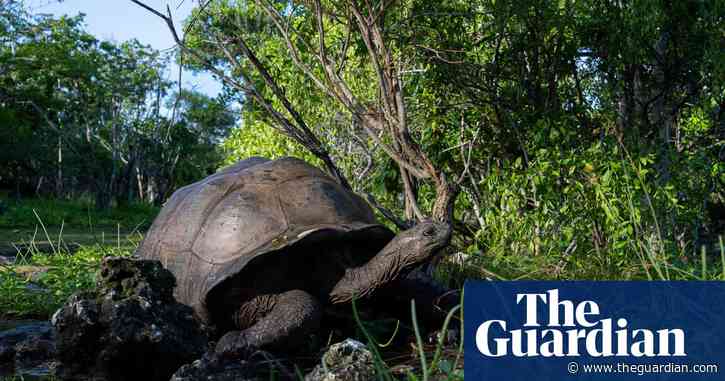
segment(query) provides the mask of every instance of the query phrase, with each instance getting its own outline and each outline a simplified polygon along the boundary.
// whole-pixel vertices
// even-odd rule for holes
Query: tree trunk
[[[415,179],[411,178],[408,172],[403,169],[401,172],[401,177],[403,181],[404,190],[405,210],[405,219],[409,221],[415,220],[419,216],[421,212],[417,209],[417,205],[418,189]]]
[[[110,197],[117,194],[118,171],[119,171],[118,167],[119,159],[120,154],[118,144],[119,146],[118,115],[118,109],[116,106],[113,112],[113,117],[111,130],[112,158],[112,169],[110,178],[107,187],[108,198],[109,198],[108,204],[110,205]]]
[[[63,197],[63,178],[62,163],[63,159],[62,152],[62,140],[59,135],[57,146],[57,169],[56,176],[55,191],[56,197],[61,198]]]
[[[451,224],[452,226],[453,218],[454,203],[460,190],[458,186],[449,184],[444,174],[441,173],[438,183],[436,185],[436,198],[434,202],[433,209],[431,214],[433,219]]]
[[[96,188],[95,201],[95,208],[100,211],[108,210],[110,207],[110,203],[111,199],[110,195],[100,183]]]
[[[145,195],[144,189],[143,178],[140,166],[136,166],[136,180],[138,192],[138,196],[140,201],[143,202],[146,200]]]

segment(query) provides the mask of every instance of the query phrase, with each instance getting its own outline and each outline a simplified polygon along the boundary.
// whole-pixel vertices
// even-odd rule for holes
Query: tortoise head
[[[446,246],[450,241],[452,230],[450,224],[430,220],[426,220],[419,223],[412,228],[402,232],[397,235],[386,248],[396,247],[400,249],[401,261],[405,267],[420,264],[425,262],[432,258],[438,251]]]
[[[451,228],[449,224],[431,221],[423,221],[412,228],[398,234],[376,255],[364,265],[347,271],[330,293],[330,302],[335,303],[348,302],[356,297],[363,297],[370,294],[379,288],[397,279],[418,265],[425,263],[449,243],[451,236]]]
[[[330,302],[335,303],[348,302],[356,297],[363,297],[399,278],[415,267],[428,261],[441,249],[447,245],[451,238],[451,226],[445,223],[430,221],[423,221],[414,227],[398,234],[376,255],[365,265],[346,271],[344,276],[335,286],[330,293]]]

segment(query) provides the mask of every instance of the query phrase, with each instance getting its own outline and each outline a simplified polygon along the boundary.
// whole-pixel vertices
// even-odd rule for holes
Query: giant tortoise
[[[163,208],[136,253],[142,258],[158,260],[177,277],[176,299],[192,307],[200,319],[226,332],[217,345],[217,352],[234,356],[249,348],[278,348],[297,343],[318,327],[325,305],[350,302],[354,298],[368,298],[397,281],[402,289],[391,293],[397,296],[429,297],[441,292],[427,280],[419,281],[407,276],[414,267],[426,262],[450,240],[451,231],[447,224],[425,221],[397,235],[376,221],[373,211],[360,197],[342,187],[323,172],[299,159],[285,158],[276,160],[254,157],[240,162],[205,179],[177,190]],[[430,305],[432,301],[426,300],[420,304]]]

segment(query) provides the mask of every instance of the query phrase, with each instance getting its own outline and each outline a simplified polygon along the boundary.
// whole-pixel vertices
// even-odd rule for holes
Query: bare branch
[[[395,224],[399,229],[404,230],[409,229],[413,225],[410,221],[405,221],[399,218],[393,213],[384,207],[369,193],[364,193],[365,198],[368,203],[374,207],[386,218]]]
[[[338,94],[331,93],[329,88],[313,73],[312,69],[301,60],[301,56],[299,50],[292,42],[288,29],[281,16],[272,6],[268,1],[260,0],[254,0],[265,12],[272,20],[278,31],[282,34],[293,61],[298,68],[302,70],[309,79],[319,88],[329,96],[337,97]],[[306,49],[313,51],[312,47],[310,46],[303,40]]]
[[[459,60],[450,60],[442,56],[442,51],[426,46],[420,44],[416,44],[415,46],[430,52],[434,53],[437,59],[443,62],[450,64],[463,64],[464,62],[465,61]],[[457,53],[463,52],[460,50],[448,50],[446,51],[455,52],[459,52]]]
[[[418,220],[425,218],[425,214],[418,205],[414,186],[416,179],[429,179],[433,181],[437,195],[431,213],[432,217],[444,221],[452,222],[452,206],[458,191],[458,181],[450,184],[444,172],[438,170],[409,131],[402,74],[404,64],[400,58],[396,63],[384,35],[385,11],[395,0],[365,0],[361,2],[350,0],[345,2],[346,17],[336,9],[326,10],[321,0],[304,1],[316,19],[317,47],[310,46],[316,43],[298,32],[268,0],[253,0],[270,19],[284,42],[294,65],[324,94],[335,101],[350,113],[354,123],[358,123],[373,142],[398,165],[404,187],[406,206]],[[232,20],[239,32],[236,36],[216,36],[216,44],[242,80],[232,78],[200,53],[184,45],[176,32],[167,6],[167,16],[136,0],[132,1],[165,20],[181,49],[199,61],[227,84],[255,100],[275,122],[283,132],[304,146],[324,162],[328,170],[343,184],[349,186],[317,138],[264,65],[244,38],[243,27],[239,21]],[[374,71],[378,93],[377,100],[368,103],[358,98],[342,75],[352,37],[353,28],[357,29],[367,51],[367,57]],[[245,57],[255,72],[260,75],[266,86],[282,104],[285,114],[280,112],[255,88],[245,67],[237,57],[239,53]],[[345,24],[347,32],[339,57],[331,57],[327,47],[326,33],[330,23]],[[406,222],[383,210],[375,200],[368,197],[368,201],[398,226],[405,226]],[[462,177],[467,173],[473,144],[460,150],[467,158]]]
[[[134,3],[151,12],[165,21],[178,47],[203,63],[205,67],[226,83],[254,99],[278,122],[291,138],[295,139],[323,162],[328,170],[338,181],[342,185],[350,190],[350,184],[334,163],[320,141],[314,135],[291,105],[279,88],[249,49],[242,39],[238,40],[243,50],[258,71],[265,77],[265,81],[299,125],[296,126],[279,112],[273,108],[269,102],[251,85],[252,83],[242,70],[239,71],[246,85],[234,80],[213,65],[210,61],[193,50],[188,48],[179,37],[173,22],[170,10],[167,5],[167,15],[162,14],[151,7],[137,0],[130,0]],[[234,60],[233,56],[227,49],[226,54],[228,58]],[[235,65],[241,69],[238,63]]]

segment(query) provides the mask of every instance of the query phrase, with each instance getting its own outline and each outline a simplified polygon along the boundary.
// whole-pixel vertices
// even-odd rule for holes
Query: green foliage
[[[709,189],[704,186],[712,176],[708,168],[695,161],[677,162],[680,167],[666,183],[658,176],[653,154],[634,157],[613,142],[595,143],[585,151],[540,149],[526,168],[520,160],[508,165],[494,168],[485,175],[478,188],[482,202],[486,207],[481,214],[484,228],[476,232],[475,244],[466,249],[473,263],[504,278],[563,279],[632,279],[660,277],[655,266],[682,266],[699,257],[700,246],[681,238],[696,228],[704,214],[702,199],[708,196]],[[461,202],[460,210],[470,210],[470,201]]]
[[[292,156],[297,157],[312,163],[316,163],[316,158],[308,151],[292,140],[282,135],[267,124],[260,121],[250,120],[243,126],[234,129],[222,144],[225,154],[225,164],[232,164],[238,161],[254,156],[260,156],[274,159],[285,156]]]
[[[723,94],[721,76],[722,41],[718,26],[725,3],[685,1],[672,6],[660,2],[608,3],[527,0],[522,2],[413,0],[398,3],[384,12],[384,36],[404,84],[407,125],[436,166],[454,177],[464,173],[462,195],[454,206],[461,230],[471,235],[456,240],[454,250],[467,253],[481,269],[468,275],[479,277],[494,274],[501,277],[626,279],[667,277],[662,268],[685,268],[700,261],[700,247],[706,245],[710,253],[724,223],[717,213],[725,204],[725,172],[722,159]],[[358,125],[334,100],[315,87],[294,61],[288,46],[256,1],[211,1],[205,11],[194,16],[188,43],[220,67],[251,72],[249,80],[278,110],[281,105],[254,70],[249,70],[246,62],[236,65],[212,41],[242,35],[300,113],[328,147],[357,190],[371,193],[387,208],[402,215],[403,186],[398,167],[372,140],[360,135]],[[239,89],[229,88],[227,93],[243,102],[243,123],[224,144],[228,163],[253,155],[273,156],[294,155],[310,160],[312,156],[272,129],[269,117],[258,104],[246,101]],[[346,56],[339,72],[364,105],[382,102],[374,84],[375,67],[355,26],[348,31],[343,21],[326,20],[324,44],[332,57]],[[314,55],[321,41],[313,11],[304,3],[277,3],[300,50],[299,60],[324,79]],[[416,180],[418,203],[424,211],[430,210],[437,195],[430,183]],[[342,15],[350,9],[346,1],[322,2]],[[189,64],[197,70],[204,66],[192,60]]]
[[[192,183],[213,173],[221,166],[225,157],[221,144],[236,123],[236,116],[228,101],[222,97],[213,98],[197,92],[184,90],[179,94],[175,94],[175,99],[169,101],[169,107],[178,107],[178,119],[176,123],[171,125],[166,146],[156,151],[161,160],[174,160],[171,190]]]
[[[0,267],[0,309],[5,317],[26,317],[30,316],[47,318],[67,300],[69,296],[76,292],[91,289],[95,286],[95,281],[102,257],[112,255],[130,255],[132,249],[98,246],[83,247],[75,253],[63,252],[52,254],[46,254],[35,252],[18,258],[14,264]],[[37,268],[38,272],[32,279],[20,271],[27,267]]]
[[[237,77],[241,75],[218,45],[209,42],[218,37],[225,38],[243,33],[247,42],[272,75],[294,107],[330,153],[338,166],[347,173],[362,173],[368,161],[380,158],[375,148],[369,148],[366,140],[358,137],[364,135],[360,128],[352,126],[349,113],[338,104],[333,102],[297,69],[287,47],[261,9],[253,2],[230,0],[209,1],[203,12],[197,8],[187,21],[188,30],[186,40],[189,47],[203,53],[212,62],[225,69],[232,70],[232,76]],[[313,154],[306,151],[292,139],[273,127],[273,122],[260,105],[252,101],[239,89],[226,84],[226,94],[243,104],[241,112],[242,122],[223,143],[227,164],[255,155],[270,157],[295,156],[316,164],[320,164]],[[366,53],[359,47],[354,46],[347,51],[345,68],[341,68],[341,75],[350,86],[352,91],[369,103],[375,102],[374,71],[365,61]],[[306,38],[315,38],[314,17],[302,5],[295,5],[293,11],[285,12],[295,30]],[[250,80],[256,90],[278,110],[283,110],[280,100],[275,97],[257,73],[252,73]],[[341,25],[329,25],[326,34],[327,43],[337,49],[345,43],[347,32]],[[314,64],[313,53],[305,49],[298,58],[307,64]],[[191,69],[202,70],[204,65],[192,58],[184,61]],[[368,178],[358,184],[361,189],[369,190]],[[374,165],[375,173],[364,173],[368,176],[382,177]],[[317,76],[324,76],[319,67],[312,65]],[[282,11],[288,5],[283,3],[273,3]],[[374,158],[368,155],[366,151],[373,151]]]
[[[99,40],[84,30],[83,16],[53,18],[48,15],[28,15],[17,5],[15,12],[0,12],[0,71],[0,163],[0,187],[12,189],[17,193],[72,198],[92,193],[97,208],[106,209],[114,203],[123,204],[139,199],[161,203],[176,188],[213,173],[223,161],[217,145],[236,121],[231,105],[224,97],[214,99],[193,91],[183,90],[177,94],[171,92],[171,82],[163,78],[169,61],[167,56],[134,40],[118,43]]]
[[[119,228],[126,232],[137,228],[143,231],[148,228],[160,209],[154,206],[143,204],[132,204],[119,208],[114,208],[106,210],[96,210],[90,200],[25,199],[17,200],[0,198],[0,202],[6,205],[7,209],[4,213],[0,214],[0,229],[34,228],[41,222],[46,226],[56,229],[63,225],[69,229],[89,229],[94,227]]]

